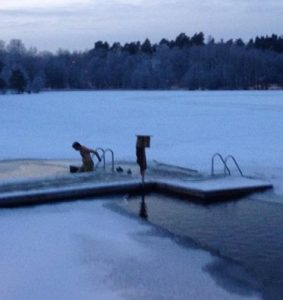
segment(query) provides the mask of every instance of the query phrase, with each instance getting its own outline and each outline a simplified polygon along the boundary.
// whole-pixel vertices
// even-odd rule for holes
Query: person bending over
[[[97,151],[95,150],[90,149],[85,146],[82,145],[78,142],[74,142],[72,145],[73,148],[77,151],[79,151],[82,158],[83,165],[79,168],[78,172],[89,172],[94,171],[94,163],[92,159],[91,154],[94,154],[100,162],[101,160],[101,159]]]

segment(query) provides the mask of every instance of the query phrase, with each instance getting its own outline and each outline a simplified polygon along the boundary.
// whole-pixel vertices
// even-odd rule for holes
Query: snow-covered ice
[[[0,152],[0,159],[17,159],[21,158],[46,159],[76,159],[79,155],[70,148],[73,141],[78,140],[87,145],[95,147],[99,146],[113,148],[117,159],[135,160],[135,135],[143,133],[152,135],[152,146],[147,152],[148,158],[196,169],[210,173],[211,157],[217,151],[224,155],[233,154],[238,161],[244,173],[265,179],[274,184],[276,193],[283,194],[283,145],[281,136],[283,131],[283,91],[245,91],[197,92],[179,91],[175,92],[157,91],[153,92],[133,91],[126,92],[116,91],[108,92],[53,92],[34,95],[0,95],[1,109],[1,121],[0,134],[2,141]]]
[[[49,159],[58,160],[77,159],[78,155],[70,146],[75,139],[91,147],[108,147],[114,150],[117,159],[133,161],[135,157],[135,134],[152,134],[151,148],[147,152],[149,160],[156,160],[200,170],[209,173],[212,155],[216,152],[235,155],[244,173],[268,180],[275,186],[275,193],[283,195],[283,145],[281,136],[283,131],[283,91],[195,92],[180,91],[176,92],[146,92],[140,91],[118,92],[53,92],[34,95],[1,95],[0,160],[33,159]],[[121,216],[104,207],[102,201],[94,202],[80,202],[32,208],[0,211],[0,254],[1,274],[0,299],[7,299],[124,299],[257,299],[257,294],[233,294],[217,284],[203,268],[215,259],[205,251],[182,248],[167,237],[147,234],[154,228],[136,220]]]
[[[0,298],[6,300],[19,299],[23,300],[40,299],[97,299],[101,300],[122,299],[169,299],[199,299],[232,300],[241,299],[260,299],[256,292],[250,291],[233,293],[216,284],[213,278],[203,269],[215,260],[211,255],[203,251],[181,247],[168,237],[162,235],[154,230],[150,225],[128,217],[115,213],[104,206],[107,201],[94,201],[42,206],[32,208],[0,211],[0,238],[1,242],[0,253],[1,277]]]

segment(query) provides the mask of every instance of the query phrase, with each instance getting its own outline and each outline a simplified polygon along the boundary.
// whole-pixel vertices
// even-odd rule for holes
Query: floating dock
[[[41,177],[25,180],[7,180],[0,184],[0,207],[9,207],[41,204],[46,203],[52,203],[60,201],[70,201],[82,199],[109,196],[138,194],[139,193],[164,193],[180,197],[185,198],[191,201],[199,201],[203,203],[210,203],[243,197],[251,193],[264,191],[273,188],[271,184],[259,179],[237,175],[228,176],[220,175],[213,176],[201,174],[195,170],[188,169],[176,166],[157,163],[151,163],[148,168],[144,184],[142,184],[137,166],[134,163],[122,162],[116,166],[120,166],[120,172],[108,170],[98,170],[92,173],[70,174],[67,173],[67,165],[65,175]]]

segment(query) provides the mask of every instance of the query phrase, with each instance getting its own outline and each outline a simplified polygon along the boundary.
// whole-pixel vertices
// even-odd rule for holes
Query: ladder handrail
[[[98,161],[95,167],[95,169],[98,167],[101,162],[102,160],[103,162],[103,167],[105,170],[105,163],[106,165],[105,160],[105,150],[103,148],[99,147],[94,150],[96,150],[100,156],[101,160],[101,161]],[[98,152],[102,152],[102,154],[101,154]],[[93,156],[95,154],[92,154],[92,158]]]
[[[244,176],[242,171],[237,161],[233,155],[227,155],[225,159],[225,162],[227,166],[227,162],[229,159],[233,161],[239,172],[241,176]]]
[[[103,167],[105,171],[106,165],[105,154],[105,150],[104,149],[100,147],[100,148],[95,149],[98,151],[101,151],[102,152],[101,157],[102,162],[103,160]],[[97,165],[99,165],[100,162],[99,161]]]
[[[106,156],[107,151],[108,152],[110,152],[111,156],[112,171],[114,172],[114,153],[112,149],[108,148],[107,147],[104,151],[104,160]]]
[[[114,152],[113,150],[109,148],[104,149],[101,147],[99,147],[97,148],[96,149],[97,152],[102,152],[102,154],[99,153],[101,158],[101,161],[98,161],[95,167],[96,168],[98,167],[101,162],[102,160],[103,162],[103,168],[105,171],[106,167],[106,155],[109,151],[111,155],[111,168],[114,173]]]
[[[225,175],[227,170],[228,175],[231,175],[230,169],[228,167],[223,157],[220,153],[215,153],[212,157],[211,172],[212,177],[214,174],[215,176],[214,171],[214,162],[216,157],[219,157],[224,166],[224,173]]]
[[[104,153],[105,151],[103,148],[99,147],[95,149],[98,153],[100,151]]]

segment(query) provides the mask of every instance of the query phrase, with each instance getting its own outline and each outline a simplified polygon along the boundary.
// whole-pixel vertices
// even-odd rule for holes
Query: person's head
[[[78,151],[79,149],[80,151],[81,146],[82,145],[78,142],[74,142],[72,145],[73,148]]]

